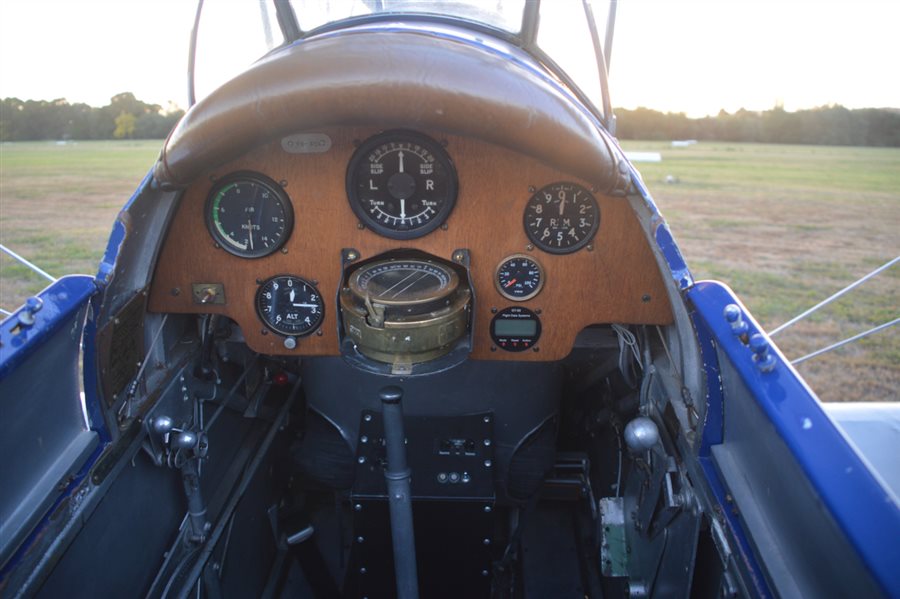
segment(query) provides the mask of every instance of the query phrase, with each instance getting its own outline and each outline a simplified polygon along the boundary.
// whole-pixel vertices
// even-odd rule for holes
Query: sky
[[[697,116],[741,109],[766,110],[779,104],[789,111],[838,103],[849,108],[878,107],[900,108],[900,0],[684,0],[620,0],[610,74],[613,105],[626,108],[645,107]],[[188,0],[82,0],[78,2],[59,0],[0,0],[0,97],[49,100],[60,98],[102,107],[117,93],[129,91],[145,102],[186,107],[186,53],[195,4]],[[235,34],[228,51],[260,54],[256,45]],[[207,6],[216,5],[231,10],[237,0],[207,0]],[[605,13],[605,1],[593,0],[595,13]],[[542,0],[545,8],[570,0]]]

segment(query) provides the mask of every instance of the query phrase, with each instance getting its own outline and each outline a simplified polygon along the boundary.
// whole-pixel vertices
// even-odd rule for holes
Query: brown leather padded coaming
[[[399,127],[433,131],[477,139],[505,147],[577,176],[603,191],[622,190],[627,183],[618,168],[616,153],[590,115],[524,51],[494,39],[490,50],[453,35],[435,36],[422,30],[376,31],[361,29],[305,40],[271,55],[209,95],[189,110],[167,140],[153,174],[162,185],[185,186],[207,169],[217,167],[285,134],[337,126]]]

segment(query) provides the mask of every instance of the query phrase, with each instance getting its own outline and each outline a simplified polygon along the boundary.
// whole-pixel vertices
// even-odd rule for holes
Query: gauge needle
[[[295,298],[295,290],[293,289],[291,289],[289,295],[289,299],[291,303],[293,303]]]
[[[254,249],[253,236],[253,229],[252,220],[248,218],[248,230],[250,249],[252,250]]]
[[[292,301],[292,306],[294,307],[311,308],[318,308],[318,304],[302,303],[293,303]]]
[[[398,155],[399,163],[399,171],[400,173],[404,173],[404,154],[401,150]]]
[[[566,197],[564,195],[560,202],[559,209],[559,213],[561,217],[564,213],[564,210],[566,201]]]
[[[401,199],[400,202],[400,215],[401,219],[405,219],[406,218],[405,207],[405,199]],[[401,164],[402,166],[402,162],[401,160]],[[401,171],[402,173],[402,169],[401,167]],[[401,155],[402,157],[402,152]]]
[[[516,283],[517,279],[513,278],[505,285],[504,284],[504,288],[507,288],[511,286]]]

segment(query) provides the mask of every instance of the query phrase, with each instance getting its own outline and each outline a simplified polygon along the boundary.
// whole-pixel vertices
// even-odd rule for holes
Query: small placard
[[[301,134],[295,134],[282,138],[281,145],[284,151],[289,153],[296,154],[323,153],[326,152],[331,148],[332,142],[330,137],[326,134],[312,133],[305,133]]]

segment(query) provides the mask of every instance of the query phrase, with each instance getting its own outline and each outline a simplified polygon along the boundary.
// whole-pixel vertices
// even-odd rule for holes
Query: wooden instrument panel
[[[585,182],[528,158],[484,142],[424,132],[445,143],[459,175],[459,195],[445,226],[417,239],[399,241],[383,237],[361,226],[347,200],[345,181],[347,166],[357,144],[379,131],[372,129],[343,129],[313,132],[329,136],[332,145],[326,152],[297,154],[284,151],[280,142],[264,145],[195,181],[184,193],[163,244],[151,288],[149,307],[154,312],[223,314],[238,323],[251,350],[270,355],[339,356],[338,293],[342,278],[342,249],[353,248],[364,260],[398,248],[416,249],[450,262],[455,249],[468,249],[475,300],[472,358],[490,360],[547,361],[563,359],[571,350],[577,333],[592,323],[670,324],[672,317],[661,275],[635,215],[624,199],[595,194],[600,208],[600,226],[591,245],[574,253],[557,256],[531,247],[523,226],[523,210],[534,190],[557,181]],[[205,201],[216,180],[236,171],[257,171],[282,184],[293,205],[295,223],[292,234],[280,251],[257,260],[237,257],[217,247],[207,229],[204,216]],[[259,283],[274,275],[292,274],[315,282],[326,303],[324,321],[315,334],[299,338],[295,349],[284,348],[283,337],[267,329],[255,311],[255,296]],[[521,304],[540,314],[542,334],[532,351],[514,353],[493,348],[489,330],[493,310]],[[537,296],[525,302],[513,302],[499,295],[493,282],[496,267],[505,257],[523,252],[540,262],[545,271],[545,286]],[[224,291],[224,304],[197,304],[192,293],[193,284],[219,284]]]

